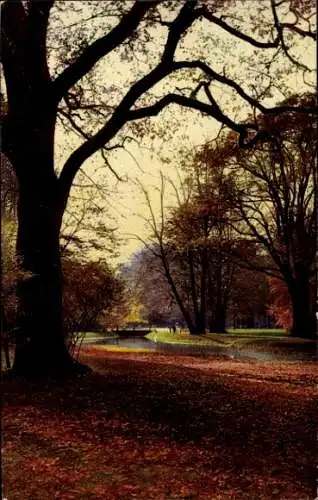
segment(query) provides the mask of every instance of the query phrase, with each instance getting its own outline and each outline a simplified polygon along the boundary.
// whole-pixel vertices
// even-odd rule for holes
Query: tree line
[[[227,313],[235,287],[235,282],[245,279],[253,290],[255,272],[260,280],[266,275],[271,299],[269,310],[280,325],[289,328],[293,336],[309,338],[315,338],[316,330],[315,309],[316,287],[317,211],[316,159],[317,151],[317,121],[314,116],[296,117],[287,112],[275,117],[262,117],[268,140],[245,150],[240,149],[232,132],[224,132],[214,141],[206,144],[187,160],[184,167],[186,174],[182,187],[176,188],[177,205],[164,214],[163,202],[167,181],[161,174],[161,217],[156,217],[152,208],[149,193],[143,188],[149,211],[149,222],[152,232],[148,249],[160,265],[175,302],[179,307],[183,318],[192,334],[200,334],[206,331],[224,332]],[[294,96],[283,104],[314,106],[315,97],[312,93],[299,96]]]

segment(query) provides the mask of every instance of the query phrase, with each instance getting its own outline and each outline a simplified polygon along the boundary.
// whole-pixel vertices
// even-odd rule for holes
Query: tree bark
[[[18,315],[18,329],[13,372],[22,377],[37,376],[54,376],[68,372],[81,371],[79,363],[75,363],[69,354],[64,342],[62,314],[62,283],[59,240],[61,223],[68,195],[62,195],[62,186],[54,171],[54,137],[57,108],[49,89],[50,80],[45,57],[45,43],[37,45],[38,52],[29,45],[30,41],[26,33],[26,39],[22,38],[18,43],[18,48],[13,54],[11,45],[6,46],[3,53],[9,105],[4,138],[5,147],[18,179],[19,187],[17,252],[22,270],[31,276],[27,279],[21,279],[16,290],[19,300]],[[15,72],[14,68],[21,69],[23,76]],[[36,70],[32,64],[37,60]]]
[[[224,286],[222,276],[222,264],[221,262],[222,258],[220,254],[218,254],[218,258],[216,266],[217,268],[214,275],[214,285],[212,288],[212,281],[210,275],[209,291],[211,307],[212,314],[209,323],[209,333],[226,333],[226,317],[228,298],[228,294],[224,290]]]
[[[296,337],[311,339],[317,339],[315,313],[312,306],[313,300],[311,296],[310,283],[309,278],[302,277],[302,278],[294,280],[293,282],[289,282],[288,287],[291,299],[293,323],[291,330],[291,336]]]
[[[200,333],[200,316],[197,299],[197,288],[195,272],[194,267],[193,255],[193,251],[190,247],[187,251],[187,260],[189,267],[189,275],[190,295],[192,300],[192,304],[194,321],[194,326],[193,331],[196,335]]]
[[[11,368],[10,356],[9,347],[9,326],[7,321],[5,312],[2,300],[2,297],[1,300],[1,314],[0,318],[1,328],[0,330],[1,334],[1,353],[3,352],[5,356],[6,366],[8,370]]]
[[[207,257],[207,249],[205,245],[201,250],[201,266],[200,289],[200,305],[199,314],[197,328],[200,334],[205,334],[206,326],[206,297],[207,285],[206,287],[208,262]]]
[[[57,181],[37,183],[24,181],[20,187],[20,197],[18,207],[18,222],[17,253],[23,270],[30,275],[19,282],[17,291],[19,300],[18,319],[18,334],[13,368],[14,372],[22,376],[35,375],[56,375],[73,369],[74,363],[67,350],[64,340],[62,313],[62,280],[59,241],[59,236],[62,214],[57,203]]]

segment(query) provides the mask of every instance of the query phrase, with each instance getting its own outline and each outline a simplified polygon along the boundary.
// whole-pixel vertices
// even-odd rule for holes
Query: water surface
[[[272,360],[303,361],[316,361],[316,356],[315,352],[291,352],[277,353],[271,352],[270,348],[263,347],[261,352],[248,346],[245,347],[240,350],[233,348],[227,348],[220,346],[210,346],[170,344],[158,342],[142,337],[127,337],[123,338],[110,338],[94,340],[88,342],[97,345],[104,345],[146,349],[150,351],[167,352],[178,355],[195,355],[203,357],[209,355],[220,355],[225,356],[231,359],[252,360],[257,360],[268,361]]]

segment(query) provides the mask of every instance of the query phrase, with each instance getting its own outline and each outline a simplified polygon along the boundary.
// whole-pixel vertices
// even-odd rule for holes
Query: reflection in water
[[[312,361],[316,360],[314,353],[290,353],[278,354],[270,352],[270,350],[263,350],[260,352],[252,348],[247,346],[242,350],[238,350],[231,348],[227,348],[216,346],[194,346],[175,344],[168,344],[150,340],[144,337],[128,337],[124,338],[110,338],[94,341],[94,344],[101,345],[111,345],[132,348],[142,348],[150,351],[167,352],[184,355],[196,355],[200,356],[213,355],[220,355],[225,356],[231,359],[272,361],[270,360],[287,360],[294,361],[298,360],[307,361]]]

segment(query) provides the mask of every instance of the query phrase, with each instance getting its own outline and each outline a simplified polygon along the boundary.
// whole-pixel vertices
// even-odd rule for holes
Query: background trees
[[[203,333],[208,325],[210,331],[225,331],[227,310],[230,303],[233,314],[244,311],[248,317],[246,321],[252,326],[254,313],[265,318],[269,311],[276,319],[279,325],[290,326],[292,335],[302,337],[315,337],[314,294],[315,259],[317,236],[317,191],[315,175],[316,141],[317,122],[313,113],[298,119],[286,112],[277,117],[263,117],[265,130],[268,136],[267,141],[244,150],[238,147],[234,136],[230,133],[221,134],[217,141],[206,145],[187,163],[187,177],[179,191],[185,194],[185,186],[188,191],[183,200],[177,195],[177,205],[164,214],[163,203],[165,184],[162,176],[160,220],[156,220],[148,192],[143,188],[150,214],[149,221],[156,246],[157,256],[161,261],[175,298],[192,333]],[[297,105],[314,106],[314,95],[295,96],[287,101]],[[271,278],[268,284],[260,277],[259,271]],[[277,280],[282,280],[284,284],[278,285]]]
[[[230,324],[236,328],[272,328],[276,325],[282,328],[289,328],[288,324],[279,322],[277,314],[281,314],[281,304],[275,302],[280,295],[271,294],[272,288],[267,276],[263,273],[237,265],[237,269],[233,278],[228,308],[228,319]]]
[[[232,173],[233,184],[228,196],[232,206],[241,222],[235,225],[235,230],[252,245],[256,243],[263,249],[264,254],[263,263],[249,261],[249,266],[261,270],[269,275],[283,280],[287,287],[291,303],[292,315],[292,334],[296,336],[315,337],[314,297],[312,283],[316,270],[315,260],[317,240],[317,189],[315,177],[315,160],[317,152],[317,119],[311,115],[296,120],[288,112],[275,118],[264,117],[264,123],[270,137],[266,143],[257,145],[247,151],[238,150],[229,135],[223,144],[221,157],[217,148],[206,147],[203,155],[212,167],[215,163],[220,162]],[[315,103],[315,98],[311,95],[294,97],[291,101],[300,105],[304,102]]]
[[[187,326],[192,334],[203,334],[207,329],[211,332],[225,333],[229,305],[232,304],[232,317],[238,317],[238,311],[244,315],[243,301],[247,302],[252,298],[246,290],[241,301],[236,300],[242,289],[240,278],[241,274],[235,253],[251,253],[247,243],[235,234],[231,225],[235,216],[228,197],[229,188],[232,184],[222,165],[215,165],[213,169],[195,160],[188,169],[186,177],[179,187],[161,175],[161,189],[159,194],[161,206],[160,217],[156,218],[150,194],[145,187],[141,186],[149,211],[149,215],[147,220],[150,231],[148,242],[144,242],[146,246],[144,253],[151,266],[135,268],[140,277],[146,269],[146,282],[155,284],[157,307],[167,301],[157,290],[159,285],[161,292],[167,290]],[[168,183],[173,186],[176,196],[176,204],[168,209],[163,205]],[[249,314],[253,314],[255,308],[251,307]],[[151,294],[151,286],[146,294]],[[234,304],[238,305],[236,313]]]

